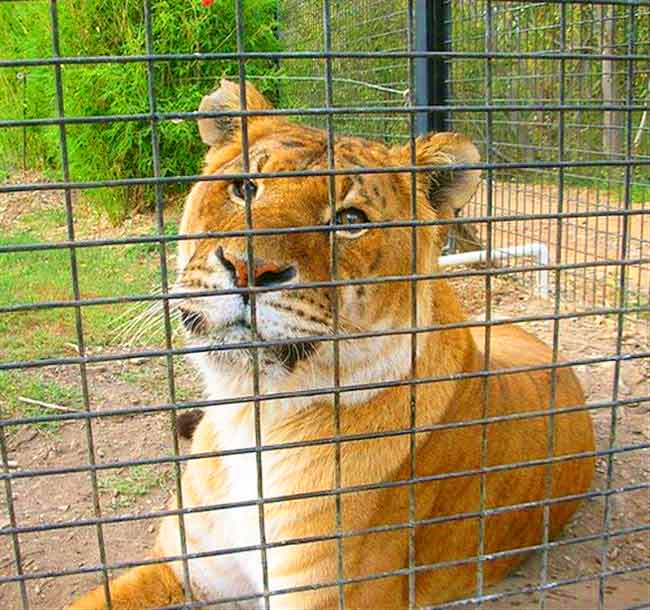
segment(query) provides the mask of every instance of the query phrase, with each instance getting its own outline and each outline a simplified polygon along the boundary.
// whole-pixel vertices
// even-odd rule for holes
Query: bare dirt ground
[[[546,608],[554,610],[591,610],[598,607],[599,572],[604,569],[614,574],[604,579],[605,607],[609,610],[638,607],[650,603],[650,530],[626,532],[649,524],[650,496],[647,489],[633,489],[650,479],[650,463],[646,447],[650,442],[650,359],[625,360],[620,369],[619,397],[631,399],[629,404],[616,410],[615,447],[627,449],[615,455],[612,486],[621,491],[609,497],[612,535],[604,558],[602,543],[605,501],[602,496],[587,500],[560,538],[565,542],[548,551],[548,584],[577,579],[577,583],[546,590]],[[31,578],[25,582],[31,609],[55,610],[99,581],[95,572],[48,578],[48,572],[88,570],[101,563],[97,527],[82,522],[95,516],[92,484],[87,472],[68,472],[63,474],[12,479],[11,490],[18,526],[35,528],[18,536],[23,572]],[[6,432],[11,472],[17,475],[32,470],[70,469],[88,464],[88,440],[91,432],[96,460],[100,464],[173,455],[173,440],[169,413],[157,413],[94,418],[90,427],[79,421],[63,423],[54,432],[27,426]],[[145,516],[163,508],[175,481],[171,465],[155,465],[137,470],[126,468],[99,472],[98,481],[102,517],[129,516],[137,518],[105,525],[102,530],[107,562],[134,561],[145,556],[155,536],[156,519]],[[88,367],[91,407],[99,412],[122,407],[160,404],[168,401],[165,362],[154,360],[117,362]],[[564,360],[602,358],[616,354],[616,319],[600,316],[563,320],[559,325],[559,352]],[[597,433],[599,450],[609,448],[613,410],[596,405],[613,397],[614,363],[596,362],[576,367],[585,387]],[[492,280],[493,315],[499,318],[551,314],[552,304],[533,298],[515,282],[505,278]],[[516,590],[539,585],[543,556],[537,553],[495,590]],[[16,575],[12,537],[1,530],[10,524],[5,495],[0,499],[0,578]],[[624,322],[621,348],[626,355],[649,351],[648,323]],[[465,278],[454,281],[471,315],[482,317],[484,301],[483,279]],[[538,608],[540,593],[524,593],[483,605],[489,609]],[[191,371],[177,362],[178,384],[184,399],[200,398],[201,391]],[[20,590],[16,583],[0,583],[0,609],[21,609]],[[70,383],[78,380],[78,369],[49,366],[41,374]],[[553,334],[552,321],[527,322],[527,327],[550,344]],[[593,490],[606,489],[608,457],[599,458]],[[570,540],[592,535],[593,539],[575,544]],[[188,443],[181,442],[182,451],[188,451]],[[44,526],[58,528],[38,531]]]

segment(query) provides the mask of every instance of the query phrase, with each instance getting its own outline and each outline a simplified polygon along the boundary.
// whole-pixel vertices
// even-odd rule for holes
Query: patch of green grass
[[[163,236],[171,236],[178,235],[178,226],[176,222],[166,222],[163,227]],[[148,252],[159,252],[159,242],[150,242],[144,246]],[[152,226],[145,233],[146,236],[156,236],[160,234],[158,230],[157,226]],[[167,242],[166,247],[174,251],[177,246],[177,242]]]
[[[0,394],[3,398],[3,415],[14,418],[23,417],[36,417],[60,412],[42,405],[31,404],[19,399],[24,398],[74,408],[81,408],[82,396],[80,388],[75,385],[68,385],[49,379],[43,379],[39,373],[29,373],[10,371],[0,372]],[[42,432],[55,433],[59,428],[59,422],[44,422],[31,425]],[[8,426],[9,431],[17,431],[19,426]]]
[[[71,298],[69,264],[66,251],[61,250],[48,250],[37,252],[0,253],[0,306],[36,303],[40,301],[57,300],[67,300]],[[60,354],[64,351],[64,344],[72,340],[71,329],[72,316],[70,310],[57,309],[9,313],[0,316],[0,331],[2,360],[23,360]],[[0,238],[0,245],[19,245],[35,242],[35,237],[29,234],[19,234]]]
[[[109,297],[149,293],[159,282],[159,261],[149,244],[139,245],[83,248],[76,251],[80,298]],[[6,306],[53,301],[68,301],[74,298],[69,250],[65,249],[0,253],[0,306]],[[67,355],[77,342],[75,311],[71,306],[58,308],[16,312],[0,316],[0,328],[2,360],[21,360]],[[82,324],[87,345],[91,348],[110,344],[115,331],[114,319],[124,311],[124,306],[116,305],[82,307]],[[57,209],[22,218],[22,225],[27,229],[13,235],[0,237],[0,245],[17,245],[38,242],[50,223],[58,220]]]
[[[29,227],[39,238],[46,239],[51,235],[51,231],[65,226],[66,222],[66,211],[62,204],[61,206],[53,207],[23,214],[19,219],[19,226]]]
[[[98,478],[98,484],[101,491],[113,493],[116,507],[124,508],[130,506],[139,498],[147,495],[157,487],[168,492],[171,488],[171,483],[173,479],[173,473],[170,467],[164,468],[159,465],[137,465],[122,469],[116,473],[108,474],[101,473]]]
[[[644,183],[636,183],[631,185],[631,199],[632,203],[637,204],[650,204],[650,182]]]

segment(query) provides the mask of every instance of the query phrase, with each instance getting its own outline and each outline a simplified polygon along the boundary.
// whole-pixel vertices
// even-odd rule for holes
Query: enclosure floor
[[[15,480],[13,489],[18,525],[66,522],[94,517],[92,495],[87,473]],[[158,359],[106,363],[88,368],[92,407],[100,411],[122,406],[155,404],[165,401],[165,364]],[[97,459],[99,463],[156,457],[172,454],[171,428],[167,414],[97,418],[92,425]],[[82,423],[65,423],[52,432],[29,426],[8,433],[9,458],[17,469],[54,468],[87,463],[86,431]],[[111,471],[100,477],[100,497],[103,515],[140,514],[162,509],[173,486],[173,473],[169,467],[157,466],[148,469]],[[96,529],[92,526],[21,535],[20,542],[24,571],[32,573],[89,567],[99,563]],[[559,351],[563,359],[602,357],[616,353],[616,326],[613,318],[601,316],[562,321],[559,326]],[[155,535],[156,519],[146,519],[103,527],[108,562],[136,560],[146,555]],[[601,568],[601,541],[563,545],[549,551],[549,583],[598,573]],[[27,581],[31,609],[58,609],[76,595],[94,585],[98,579],[95,573]],[[532,298],[517,284],[504,278],[492,281],[493,316],[506,317],[552,313],[551,303]],[[606,609],[617,610],[650,599],[650,574],[647,570],[605,579]],[[620,570],[644,564],[650,556],[650,534],[645,532],[610,539],[607,569]],[[646,490],[617,494],[610,499],[612,530],[647,524],[650,498]],[[616,446],[636,445],[650,442],[650,403],[629,405],[619,409]],[[597,607],[598,577],[578,584],[549,590],[546,594],[548,610],[593,609]],[[627,486],[649,480],[650,468],[647,451],[637,449],[616,455],[613,486]],[[577,367],[591,403],[611,399],[614,367],[610,362]],[[602,532],[604,502],[601,498],[586,502],[562,534],[562,540]],[[622,364],[620,397],[644,396],[650,388],[650,361],[636,360]],[[539,584],[543,557],[538,552],[496,590],[525,588]],[[455,280],[471,314],[480,318],[484,309],[484,280],[478,278]],[[625,323],[622,349],[630,354],[648,349],[647,324]],[[482,607],[491,609],[538,608],[539,594],[520,594]],[[610,430],[610,408],[592,411],[601,450],[608,446]],[[178,387],[185,391],[184,399],[200,397],[200,387],[190,371],[178,363]],[[77,368],[50,367],[41,371],[43,378],[66,384],[78,383]],[[15,574],[10,536],[0,536],[0,576]],[[21,608],[18,587],[14,584],[0,585],[0,609]],[[553,322],[533,322],[524,325],[549,343],[553,335]],[[599,458],[594,489],[605,488],[607,460]],[[0,208],[13,216],[14,200],[25,199],[6,195],[0,201]],[[7,507],[3,496],[0,502],[0,528],[8,526]],[[61,204],[57,197],[42,200],[39,209]],[[154,218],[144,218],[137,224],[154,226]]]

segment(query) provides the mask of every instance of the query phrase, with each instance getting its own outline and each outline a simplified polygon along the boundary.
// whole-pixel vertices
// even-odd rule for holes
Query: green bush
[[[150,124],[146,121],[124,121],[98,124],[68,125],[66,129],[71,178],[80,181],[153,176]],[[60,52],[66,56],[137,55],[145,53],[145,35],[142,3],[119,0],[66,0],[59,3]],[[121,64],[66,65],[62,68],[66,116],[88,116],[145,113],[149,111],[147,63],[134,62]],[[236,48],[234,2],[220,2],[205,9],[198,0],[152,0],[154,53],[234,52]],[[197,108],[201,98],[223,76],[238,76],[237,60],[168,60],[154,63],[157,110],[161,112],[191,111]],[[29,58],[51,56],[51,32],[48,2],[2,3],[0,10],[0,57],[5,58]],[[0,70],[0,114],[2,118],[32,118],[56,116],[53,67],[43,66]],[[194,121],[164,121],[159,124],[161,174],[165,176],[192,174],[197,172],[204,148],[198,137]],[[275,0],[250,0],[244,3],[246,50],[274,51],[280,48],[276,33]],[[25,129],[27,166],[60,178],[59,132],[57,126],[42,126]],[[153,202],[151,189],[136,188],[87,190],[87,194],[116,221],[130,210]],[[23,128],[0,129],[0,168],[8,172],[23,164]],[[246,72],[264,92],[274,98],[276,63],[267,59],[246,62]]]

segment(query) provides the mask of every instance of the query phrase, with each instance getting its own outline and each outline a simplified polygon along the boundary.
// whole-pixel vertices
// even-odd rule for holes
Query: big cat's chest
[[[253,405],[248,403],[243,406],[231,406],[217,407],[222,413],[208,411],[195,431],[192,449],[193,454],[210,454],[214,457],[191,460],[187,469],[193,488],[204,498],[212,501],[244,503],[255,501],[262,491],[265,498],[294,493],[308,492],[313,488],[331,486],[334,478],[334,453],[332,447],[319,445],[317,437],[332,431],[328,429],[308,436],[292,434],[290,429],[281,434],[264,426],[264,417],[260,425],[260,431],[262,450],[257,449],[255,411]],[[295,441],[304,441],[306,446],[301,446]]]

